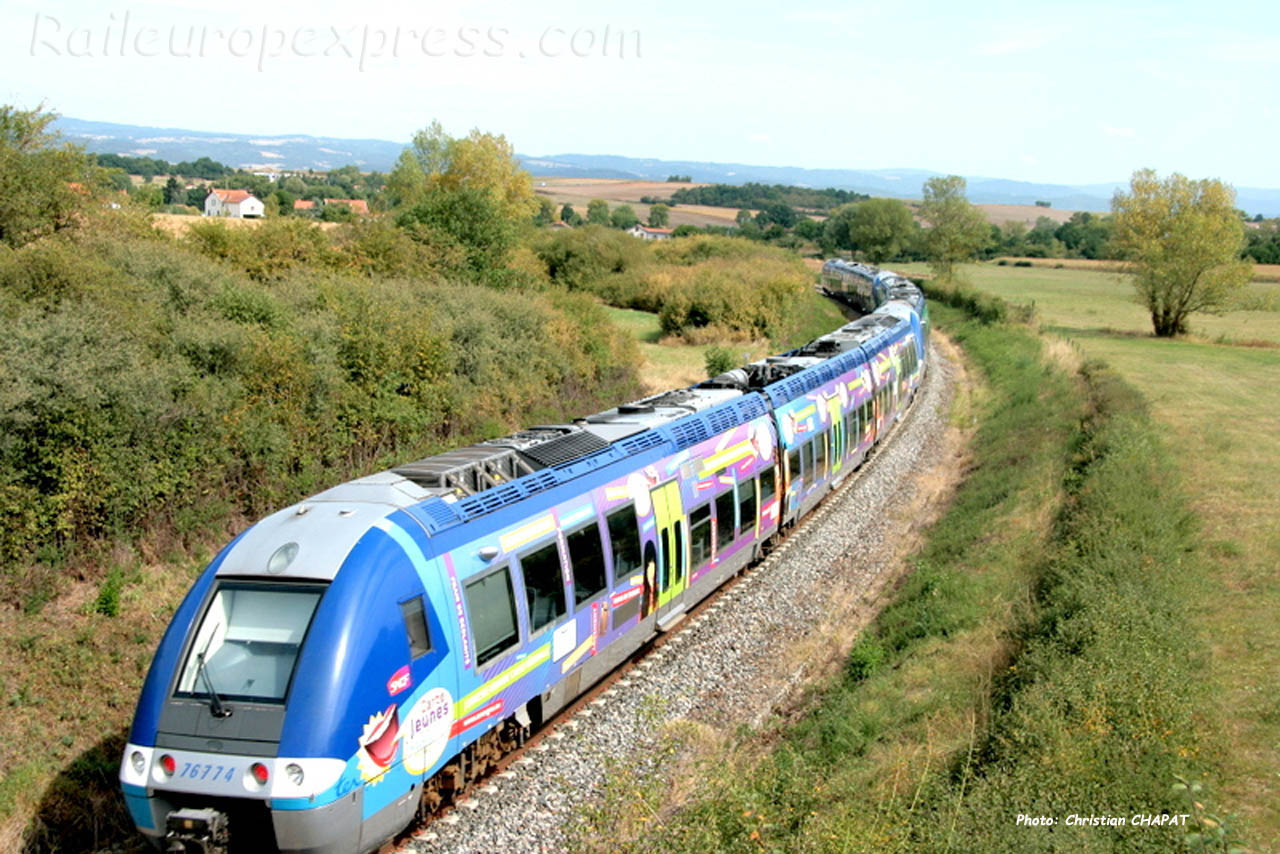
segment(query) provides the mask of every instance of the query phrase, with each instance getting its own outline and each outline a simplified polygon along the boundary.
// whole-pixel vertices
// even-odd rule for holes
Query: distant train
[[[796,350],[747,365],[690,388],[663,393],[562,425],[537,427],[341,484],[260,520],[222,549],[185,597],[159,645],[141,694],[119,775],[137,829],[168,851],[265,850],[368,853],[392,838],[422,810],[433,809],[490,768],[499,757],[760,554],[766,543],[811,510],[859,464],[910,404],[927,367],[929,320],[924,297],[907,279],[845,262],[828,262],[823,274],[872,313]]]

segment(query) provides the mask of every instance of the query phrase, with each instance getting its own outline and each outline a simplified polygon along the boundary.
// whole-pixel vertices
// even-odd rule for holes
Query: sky
[[[968,175],[1076,185],[1126,180],[1139,167],[1226,180],[1236,186],[1280,187],[1280,5],[1272,3],[1038,3],[1031,0],[954,3],[771,2],[517,3],[262,2],[197,0],[128,4],[7,0],[0,9],[0,102],[28,108],[42,104],[66,116],[90,120],[272,136],[300,134],[404,141],[435,118],[455,136],[475,128],[503,134],[527,155],[581,153],[819,168],[913,168]]]

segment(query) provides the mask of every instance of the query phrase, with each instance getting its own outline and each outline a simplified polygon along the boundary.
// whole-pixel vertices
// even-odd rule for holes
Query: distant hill
[[[304,169],[327,170],[355,163],[364,170],[389,171],[406,144],[370,139],[342,139],[301,135],[266,136],[225,133],[213,133],[172,128],[160,128],[91,121],[60,117],[55,126],[66,139],[83,145],[91,152],[153,157],[173,162],[192,161],[204,156],[234,167],[270,166],[279,169]]]
[[[326,170],[354,163],[366,170],[389,171],[407,143],[370,139],[344,139],[298,135],[271,136],[208,132],[99,122],[63,117],[55,125],[68,139],[84,145],[89,151],[147,156],[178,162],[206,156],[231,166]],[[809,169],[796,167],[622,157],[615,155],[564,154],[537,156],[517,155],[528,170],[537,176],[661,180],[672,174],[688,175],[694,182],[787,184],[815,188],[829,187],[898,198],[919,198],[924,181],[941,173],[918,169]],[[1126,182],[1080,185],[1045,184],[986,177],[968,177],[968,196],[973,203],[1024,205],[1046,200],[1058,209],[1108,211],[1113,191]],[[1280,190],[1237,187],[1237,206],[1249,213],[1280,217]]]

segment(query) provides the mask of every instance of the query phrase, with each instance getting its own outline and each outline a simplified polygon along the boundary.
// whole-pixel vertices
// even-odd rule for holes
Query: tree
[[[610,224],[610,220],[608,204],[604,200],[596,199],[591,199],[588,204],[587,223],[592,224],[604,225],[606,226]]]
[[[1252,270],[1240,257],[1245,240],[1243,224],[1235,212],[1235,192],[1229,185],[1215,179],[1193,180],[1176,173],[1161,181],[1153,170],[1145,169],[1134,172],[1128,193],[1117,190],[1111,205],[1115,215],[1113,240],[1134,267],[1133,282],[1140,300],[1151,313],[1155,334],[1163,338],[1187,332],[1187,316],[1197,311],[1215,313],[1225,308],[1233,294],[1249,280]]]
[[[185,192],[175,177],[171,175],[168,179],[164,187],[164,201],[165,205],[180,204]]]
[[[77,213],[96,190],[102,174],[95,161],[77,147],[61,143],[57,135],[48,129],[57,114],[36,110],[20,110],[7,105],[0,107],[0,243],[16,248],[47,235],[74,226],[78,220]]]
[[[538,197],[538,210],[534,218],[536,224],[543,226],[547,225],[554,221],[556,216],[556,212],[552,201],[545,197]]]
[[[610,222],[615,228],[622,229],[627,229],[639,223],[639,219],[630,205],[624,204],[614,208],[610,215]]]
[[[860,251],[871,262],[878,265],[899,255],[913,237],[914,220],[908,207],[901,201],[894,199],[877,198],[855,204],[847,219],[847,237],[851,248]]]
[[[1058,227],[1055,235],[1064,245],[1069,252],[1086,258],[1095,259],[1107,257],[1111,254],[1110,242],[1112,226],[1111,216],[1100,217],[1088,212],[1076,211],[1070,219]]]
[[[504,265],[516,239],[516,221],[505,216],[491,193],[478,188],[466,188],[450,191],[437,188],[431,191],[417,204],[401,213],[396,224],[409,231],[411,236],[424,243],[442,239],[461,251],[465,261],[465,268],[457,271],[479,276]]]
[[[429,192],[437,189],[446,191],[475,190],[488,194],[502,215],[513,220],[530,219],[539,211],[533,191],[531,177],[516,160],[514,150],[505,137],[474,129],[464,138],[454,138],[448,135],[438,121],[433,121],[428,127],[415,133],[410,147],[404,151],[388,179],[388,190],[393,202],[402,207],[417,204]]]
[[[756,214],[754,221],[759,228],[766,229],[772,225],[778,225],[785,229],[791,227],[795,223],[797,216],[793,210],[784,202],[774,201],[766,204],[760,212]]]
[[[991,232],[984,215],[969,203],[965,195],[966,181],[962,176],[931,177],[924,185],[924,199],[920,213],[930,226],[925,235],[925,250],[930,266],[941,281],[949,281],[953,278],[955,265],[971,259],[990,242]]]
[[[648,225],[651,227],[666,227],[669,223],[669,217],[670,207],[665,204],[658,203],[651,206],[649,210]]]

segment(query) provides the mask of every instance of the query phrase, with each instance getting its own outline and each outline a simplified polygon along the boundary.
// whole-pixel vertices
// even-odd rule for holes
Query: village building
[[[639,238],[647,240],[659,240],[670,239],[673,235],[673,229],[649,227],[638,223],[627,230],[627,233]]]
[[[264,216],[264,205],[256,196],[245,190],[213,189],[206,198],[204,204],[204,216],[215,217],[248,218],[259,218]]]

